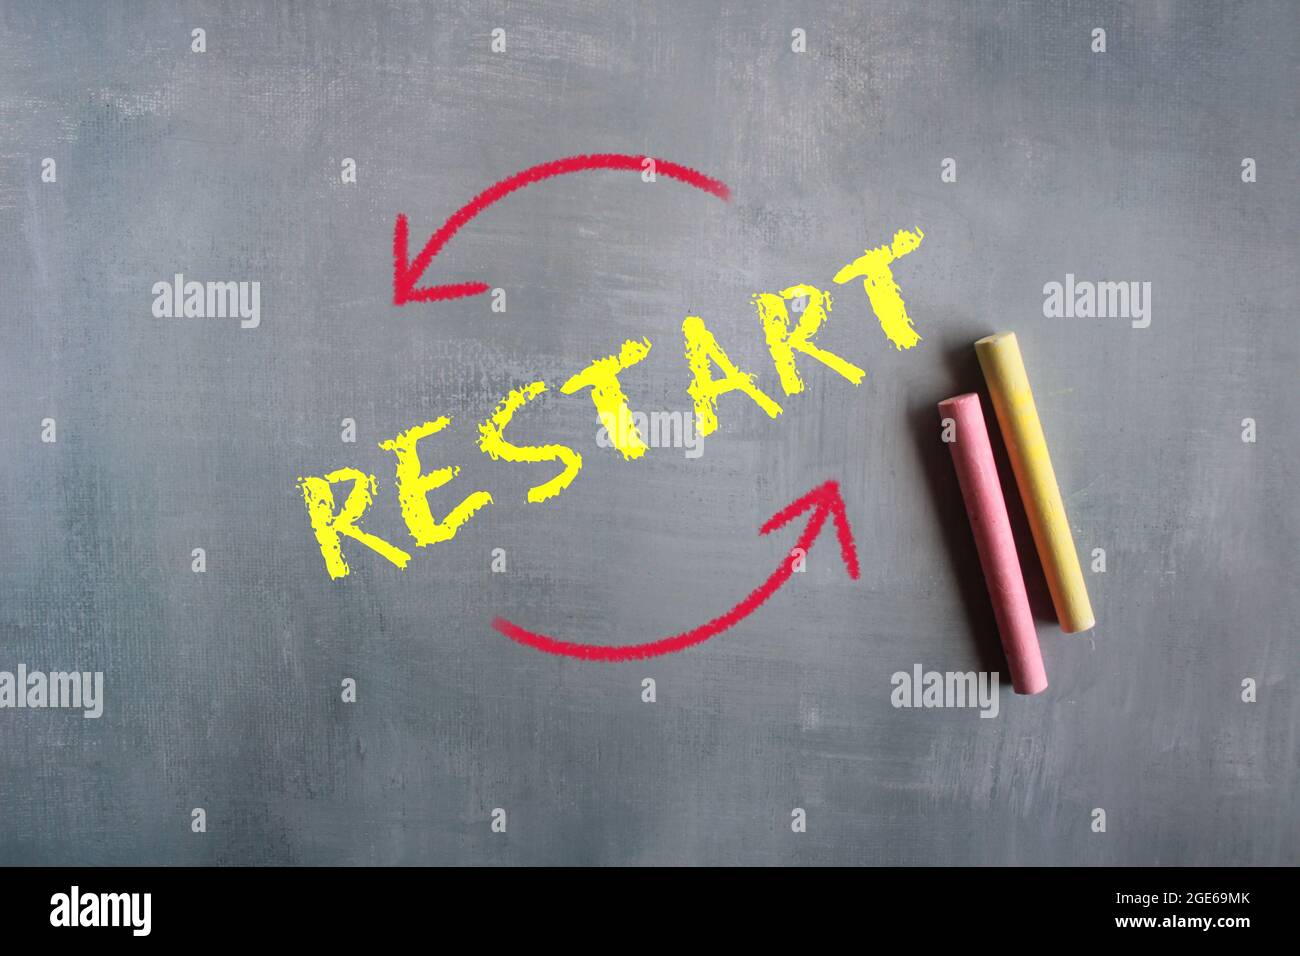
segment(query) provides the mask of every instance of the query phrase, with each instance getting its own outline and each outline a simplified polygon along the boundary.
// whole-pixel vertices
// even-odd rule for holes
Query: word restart
[[[379,490],[376,476],[350,466],[321,475],[297,479],[311,526],[331,579],[346,577],[351,571],[342,549],[342,538],[361,543],[399,568],[406,568],[412,554],[359,527]],[[784,395],[801,394],[806,387],[796,365],[796,353],[818,361],[857,386],[863,380],[866,370],[813,343],[833,304],[830,294],[809,284],[797,284],[776,293],[756,293],[752,298]],[[441,519],[434,516],[427,495],[451,482],[461,469],[451,465],[425,472],[417,448],[419,442],[451,426],[451,417],[443,416],[414,426],[378,445],[396,456],[395,483],[402,516],[417,548],[449,541],[478,511],[496,502],[489,491],[474,490]],[[756,384],[756,374],[743,372],[731,361],[700,316],[687,316],[682,323],[696,431],[706,437],[718,428],[717,405],[719,397],[737,390],[774,419],[782,414],[782,406]],[[636,426],[619,376],[650,354],[650,340],[626,340],[616,353],[596,359],[559,386],[561,394],[572,395],[587,390],[612,446],[627,460],[642,458],[648,447]],[[582,455],[562,444],[518,445],[506,439],[505,430],[521,407],[549,391],[545,381],[532,381],[510,391],[478,426],[480,450],[496,462],[556,462],[563,467],[553,478],[526,491],[527,502],[540,504],[557,496],[574,481],[582,467]],[[921,341],[893,275],[891,264],[921,246],[923,231],[897,230],[891,243],[868,250],[837,272],[832,281],[840,285],[861,278],[872,309],[886,338],[899,350],[908,350]],[[792,326],[787,302],[807,302]],[[352,483],[341,506],[337,505],[333,486]]]

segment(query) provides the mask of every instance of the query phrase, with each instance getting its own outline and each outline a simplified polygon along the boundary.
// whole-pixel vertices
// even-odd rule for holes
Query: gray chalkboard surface
[[[0,534],[0,863],[911,864],[1294,864],[1297,859],[1297,365],[1297,20],[1293,4],[771,3],[0,4]],[[999,329],[1018,333],[1099,624],[1076,636],[1058,630],[1009,484],[1051,688],[1035,697],[1013,695],[935,403],[983,385],[971,342]],[[804,561],[752,615],[695,647],[651,658],[605,663],[556,656],[508,639],[493,618],[579,645],[630,645],[693,630],[737,605],[780,566],[813,512],[760,536],[770,516],[826,481],[837,481],[861,568],[850,578],[829,519]],[[394,226],[405,214],[409,259],[472,197],[530,166],[592,153],[679,163],[727,186],[729,200],[674,176],[671,165],[566,172],[508,194],[465,221],[407,290],[483,282],[488,292],[395,305]],[[799,354],[802,392],[786,394],[753,298],[802,285],[833,298],[816,344],[866,372],[861,383]],[[341,468],[376,477],[361,529],[411,556],[402,569],[361,540],[342,538],[347,577],[330,578],[301,487]],[[698,438],[683,323],[691,315],[782,412],[774,418],[739,388],[717,398],[717,431]],[[836,272],[906,230],[924,238],[892,270],[919,343],[895,348],[860,281],[835,284]],[[650,448],[625,459],[572,376],[631,341],[650,345],[618,378]],[[981,707],[900,707],[897,680],[918,670],[1001,676]],[[571,483],[543,502],[527,497],[572,464],[485,455],[479,427],[520,388],[505,440],[580,454]],[[395,437],[448,417],[419,441],[402,494],[431,518],[422,547],[403,518]],[[491,494],[451,536],[447,514],[474,492]],[[457,466],[447,485],[419,477]]]

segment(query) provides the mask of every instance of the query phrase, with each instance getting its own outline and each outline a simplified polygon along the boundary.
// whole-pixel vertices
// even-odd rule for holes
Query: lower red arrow
[[[793,574],[794,559],[788,555],[772,575],[739,604],[705,624],[681,634],[645,643],[619,646],[582,644],[566,641],[529,631],[503,618],[494,618],[493,627],[502,634],[519,643],[547,653],[592,661],[613,662],[647,658],[676,652],[708,640],[738,623],[765,603]],[[854,541],[837,482],[828,481],[775,514],[759,530],[764,535],[780,528],[811,508],[813,513],[795,547],[806,555],[822,529],[828,514],[833,516],[842,558],[851,579],[859,578],[859,567]]]

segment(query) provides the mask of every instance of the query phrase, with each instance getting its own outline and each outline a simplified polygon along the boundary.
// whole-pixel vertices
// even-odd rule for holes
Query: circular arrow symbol
[[[405,214],[397,214],[393,243],[394,273],[394,304],[400,306],[409,302],[446,300],[482,294],[490,288],[483,282],[448,284],[416,288],[424,272],[446,244],[464,225],[488,207],[514,192],[536,182],[562,175],[591,170],[607,169],[641,171],[649,160],[656,174],[675,179],[728,201],[731,193],[725,183],[685,166],[662,159],[628,154],[593,154],[568,157],[530,167],[491,186],[454,213],[431,237],[413,261],[408,260],[408,222]]]
[[[788,556],[774,572],[746,598],[728,611],[701,626],[677,635],[645,643],[629,645],[590,645],[561,640],[527,630],[501,617],[494,618],[493,626],[498,632],[519,643],[546,653],[591,661],[614,662],[649,658],[679,651],[703,642],[734,626],[765,603],[793,574],[793,559]],[[775,514],[760,529],[760,534],[765,535],[783,526],[810,509],[813,513],[796,545],[806,555],[820,533],[829,514],[833,517],[842,557],[850,578],[855,580],[860,576],[855,544],[837,482],[828,481]]]

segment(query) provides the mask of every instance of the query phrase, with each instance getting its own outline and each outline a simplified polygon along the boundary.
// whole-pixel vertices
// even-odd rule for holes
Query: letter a
[[[686,356],[693,378],[688,391],[694,403],[698,435],[705,437],[718,428],[716,412],[717,398],[733,390],[739,390],[748,396],[772,419],[782,414],[782,408],[754,383],[755,375],[740,372],[721,348],[700,317],[688,316],[683,323]],[[722,379],[714,379],[710,372],[711,361],[725,373]]]

